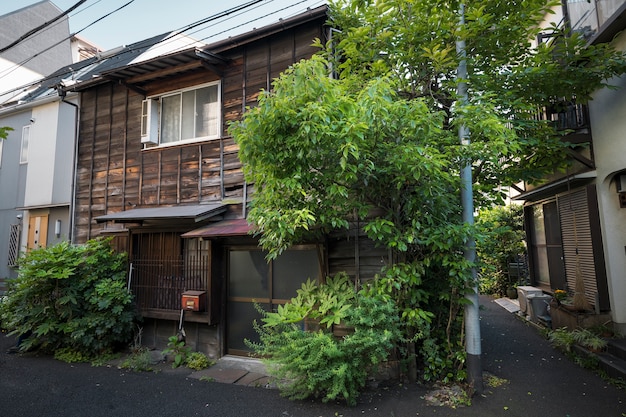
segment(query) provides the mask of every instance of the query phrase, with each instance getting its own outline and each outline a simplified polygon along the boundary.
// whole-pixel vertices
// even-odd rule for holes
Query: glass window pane
[[[269,298],[269,266],[265,258],[265,253],[261,251],[230,251],[229,256],[229,297],[242,297],[264,299]]]
[[[20,163],[26,163],[28,160],[29,136],[30,138],[30,126],[24,126],[22,132],[22,137],[20,155]]]
[[[253,342],[259,342],[259,338],[258,334],[253,327],[253,320],[260,322],[261,316],[259,312],[255,310],[255,305],[252,303],[229,302],[228,307],[227,345],[229,350],[240,350],[247,351],[251,350],[246,345],[244,340],[247,339]],[[261,307],[267,311],[270,307],[266,304],[261,304]]]
[[[219,110],[217,93],[218,95],[218,89],[217,85],[213,85],[196,90],[196,137],[215,136],[218,134],[218,126]]]
[[[187,91],[182,93],[182,121],[181,138],[182,140],[197,137],[202,135],[195,135],[194,129],[195,110],[195,91]]]
[[[314,280],[319,280],[320,274],[320,267],[316,250],[292,250],[283,252],[273,263],[273,298],[288,300],[296,295],[296,290],[300,288],[302,283],[307,281],[308,277]]]
[[[533,234],[532,232],[533,243],[537,245],[545,245],[546,241],[545,234],[545,229],[543,207],[542,205],[536,205],[532,207],[533,217]]]
[[[172,95],[174,96],[163,97],[162,100],[161,127],[161,143],[169,143],[181,140],[180,139],[180,117],[181,95]]]

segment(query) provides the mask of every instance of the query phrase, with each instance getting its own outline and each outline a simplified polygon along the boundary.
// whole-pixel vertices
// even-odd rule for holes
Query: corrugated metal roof
[[[182,238],[200,238],[234,236],[239,236],[248,235],[254,228],[254,226],[248,223],[246,219],[231,219],[213,223],[212,223],[194,230],[187,232],[181,235]]]
[[[215,204],[163,207],[143,208],[133,209],[101,216],[94,218],[99,223],[110,221],[123,223],[134,222],[140,222],[146,220],[163,220],[186,219],[192,219],[196,222],[202,221],[222,213],[226,211],[228,205],[220,203]]]

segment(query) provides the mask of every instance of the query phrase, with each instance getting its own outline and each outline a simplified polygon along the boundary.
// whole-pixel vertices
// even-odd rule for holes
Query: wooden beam
[[[128,78],[124,81],[129,84],[134,84],[150,80],[161,77],[172,75],[177,73],[191,70],[199,68],[203,66],[203,62],[200,60],[196,61],[193,61],[186,64],[178,65],[155,71],[151,71],[147,73],[140,75]]]
[[[568,149],[567,152],[570,156],[579,162],[592,169],[595,169],[595,163],[594,161],[583,156],[577,152],[573,151],[575,150]]]

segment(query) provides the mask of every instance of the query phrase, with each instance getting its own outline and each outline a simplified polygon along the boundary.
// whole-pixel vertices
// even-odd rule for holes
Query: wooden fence
[[[130,269],[129,287],[135,296],[138,308],[142,310],[150,309],[173,310],[181,310],[181,296],[184,291],[191,290],[208,291],[209,265],[209,256],[189,256],[185,257],[153,260],[136,259],[131,262]]]

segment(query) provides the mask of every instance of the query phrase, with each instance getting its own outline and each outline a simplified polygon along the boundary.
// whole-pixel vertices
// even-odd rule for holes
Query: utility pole
[[[466,351],[467,355],[466,362],[469,382],[473,388],[475,393],[481,394],[483,390],[483,384],[481,354],[481,343],[479,309],[477,277],[476,268],[472,265],[471,272],[471,291],[465,294],[465,298],[469,301],[465,306]],[[473,226],[474,220],[472,165],[470,161],[461,168],[461,199],[463,210],[463,222],[469,226]],[[456,49],[460,59],[457,71],[457,92],[459,103],[464,104],[468,102],[467,83],[466,45],[464,39],[458,39],[456,43]],[[476,259],[475,237],[469,236],[463,255],[467,261],[474,263]],[[459,138],[462,146],[470,145],[469,131],[464,123],[459,128]],[[460,18],[458,27],[462,28],[465,24],[465,5],[461,2],[459,12]]]

